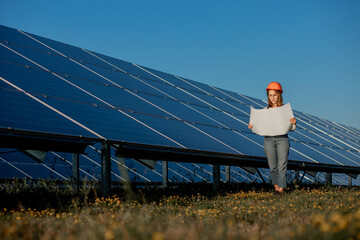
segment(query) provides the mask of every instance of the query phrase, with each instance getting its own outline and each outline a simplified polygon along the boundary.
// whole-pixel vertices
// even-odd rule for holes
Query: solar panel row
[[[0,127],[6,129],[20,129],[43,132],[156,145],[264,157],[263,138],[254,134],[247,129],[250,107],[264,108],[266,103],[257,99],[137,65],[13,29],[0,26],[0,88],[1,96],[0,100],[1,112]],[[298,120],[298,129],[290,134],[291,149],[289,158],[297,161],[355,167],[360,167],[360,134],[359,130],[300,112],[294,111],[295,116]],[[155,179],[159,179],[161,172],[158,168],[152,171],[140,167],[137,162],[130,162],[135,166],[132,171],[142,171],[140,175],[130,171],[131,177],[147,181],[145,175],[152,173]],[[182,171],[191,172],[201,167],[186,168],[186,163],[172,165],[175,175]],[[204,180],[207,172],[211,174],[211,170],[201,169],[202,174],[193,174],[191,178],[185,178],[186,174],[180,174],[183,179],[193,179]],[[87,173],[95,178],[99,178],[99,164],[96,170],[91,174],[89,169],[84,168],[84,177]],[[2,159],[4,163],[10,161]],[[30,172],[30,168],[24,167]]]

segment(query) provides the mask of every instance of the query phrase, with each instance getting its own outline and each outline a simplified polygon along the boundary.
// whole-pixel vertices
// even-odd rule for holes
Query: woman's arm
[[[294,125],[296,125],[296,119],[294,117],[290,119],[290,122]]]
[[[292,122],[292,127],[291,131],[294,131],[296,128],[296,122],[297,122],[295,118],[294,117],[290,119],[291,124]]]

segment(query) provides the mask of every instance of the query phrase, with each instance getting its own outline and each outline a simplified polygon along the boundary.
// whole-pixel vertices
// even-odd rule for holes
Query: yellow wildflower
[[[151,239],[154,240],[163,240],[164,238],[164,237],[163,233],[159,232],[154,232],[152,235]]]

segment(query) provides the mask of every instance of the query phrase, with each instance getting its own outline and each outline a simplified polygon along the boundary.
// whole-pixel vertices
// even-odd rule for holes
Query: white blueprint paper
[[[257,134],[263,136],[270,136],[283,135],[288,133],[292,129],[292,125],[290,122],[290,118],[294,118],[293,113],[291,108],[290,103],[288,103],[280,107],[266,109],[256,109],[252,107],[251,108],[250,118],[250,122],[253,126],[252,131]]]

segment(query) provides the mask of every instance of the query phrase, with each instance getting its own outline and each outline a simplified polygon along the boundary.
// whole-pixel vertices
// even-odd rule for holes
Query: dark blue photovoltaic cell
[[[54,170],[65,177],[70,179],[72,175],[72,154],[64,153],[48,152],[44,161],[44,163],[52,166]],[[101,169],[99,163],[96,164],[88,160],[92,158],[92,154],[86,151],[86,155],[79,154],[79,171],[80,179],[97,180],[101,179]],[[98,162],[99,156],[94,159]],[[63,167],[59,168],[59,166],[67,166]]]
[[[326,136],[319,136],[314,134],[310,134],[311,136],[307,136],[303,137],[305,134],[309,135],[309,133],[310,132],[302,133],[301,135],[301,128],[300,130],[289,134],[293,137],[298,140],[303,141],[309,144],[323,144],[324,137],[326,141],[326,138],[329,136],[325,134],[322,134]],[[347,155],[347,152],[342,153],[338,153],[338,152],[332,149],[330,150],[333,152],[328,153],[326,147],[324,150],[329,155],[325,155],[326,159],[328,159],[329,163],[336,162],[340,162],[345,164],[349,163],[354,164],[354,161],[343,155]],[[327,141],[327,142],[330,147],[345,148],[350,146],[346,145],[342,144],[342,142],[340,141],[335,141]],[[312,149],[315,151],[316,153],[316,149]],[[302,138],[303,139],[298,139],[298,138]],[[337,144],[340,142],[341,144]],[[331,156],[335,154],[335,156]],[[356,167],[357,163],[355,163]]]
[[[339,136],[345,138],[346,141],[352,142],[358,146],[359,146],[360,140],[359,136],[353,133],[348,131],[349,127],[344,126],[340,124],[336,124],[328,121],[308,114],[302,113],[300,114],[307,120],[315,125],[314,127],[319,128],[327,133],[331,135],[334,135],[334,137],[338,137]]]
[[[4,149],[0,148],[0,178],[25,178],[30,176],[26,174],[26,169],[27,167],[35,164],[33,160],[23,154],[19,155],[19,153],[18,152],[13,150],[14,149]],[[22,167],[25,172],[25,173],[21,171]],[[43,176],[46,178],[49,176]],[[9,164],[10,161],[12,165]]]
[[[146,69],[155,74],[165,80],[183,89],[189,89],[188,92],[195,95],[200,98],[204,100],[214,104],[221,109],[226,111],[226,110],[234,112],[240,111],[238,109],[245,112],[249,114],[249,105],[253,105],[254,103],[243,97],[237,94],[231,93],[227,91],[223,90],[217,90],[212,87],[208,85],[197,82],[192,81],[184,78],[177,77],[154,70],[150,69]],[[225,100],[226,104],[223,103]]]
[[[144,101],[131,94],[119,88],[110,88],[103,85],[96,86],[96,88],[92,87],[93,83],[84,81],[76,85],[85,90],[95,94],[98,98],[102,99],[107,99],[111,96],[117,96],[117,98],[106,101],[110,103],[112,107],[113,105],[121,109],[125,109],[125,107],[129,107],[131,111],[149,113],[159,116],[166,117],[178,117],[175,115],[168,114],[163,111],[159,112],[157,108],[154,108],[150,105],[146,103],[147,108],[137,109],[137,106],[145,105]],[[184,133],[181,139],[174,139],[178,136],[170,136],[171,138],[183,145],[190,148],[197,148],[209,150],[231,152],[237,152],[232,150],[231,151],[232,147],[225,146],[226,143],[224,144],[225,148],[217,144],[223,141],[220,139],[215,141],[213,137],[209,137],[201,133],[198,142],[192,145],[192,136],[194,131],[201,132],[193,127],[192,127],[177,121],[169,121],[167,120],[165,125],[167,126],[166,130],[161,131],[161,128],[163,128],[164,124],[161,123],[159,127],[154,128],[169,136],[166,132],[167,129],[177,129]],[[75,107],[73,103],[70,107],[65,105],[66,110],[61,108],[64,106],[57,106],[55,103],[50,104],[63,112],[71,116],[74,116],[68,111]],[[48,61],[47,56],[43,59],[37,54],[36,62],[48,68],[47,61]],[[51,81],[51,85],[57,84],[61,84],[58,86],[54,85],[53,89],[59,88],[59,86],[67,85],[65,82],[58,78]],[[51,92],[47,92],[47,89],[42,89],[38,94],[43,94],[51,96],[56,95],[53,97],[60,98],[67,98],[67,96],[58,96]],[[86,94],[81,94],[85,96],[80,99],[75,99],[75,101],[82,101],[90,103],[91,100],[86,100]],[[125,99],[126,106],[122,105],[118,100],[123,100],[121,99]],[[93,126],[91,125],[85,123],[87,123],[86,119],[81,119],[83,123],[87,126]],[[55,72],[61,71],[61,69],[51,69]],[[150,125],[151,120],[147,120],[146,123]],[[96,130],[98,127],[91,127],[92,130]],[[173,123],[178,127],[170,127]],[[107,89],[101,92],[101,87]],[[162,120],[156,119],[156,124]],[[65,64],[59,63],[58,62],[57,66]],[[206,122],[198,121],[201,123],[207,124]],[[186,136],[189,136],[189,140],[186,139]],[[63,58],[57,60],[67,60]],[[21,86],[27,90],[28,90],[25,86]],[[37,91],[32,89],[28,89],[31,91]],[[197,120],[191,119],[193,121],[198,122]],[[83,70],[81,66],[79,71]],[[189,134],[185,133],[190,130]],[[51,102],[50,98],[47,102]],[[99,104],[99,103],[95,101],[95,104]],[[76,111],[78,115],[80,111]],[[100,78],[99,81],[104,80]],[[140,119],[142,116],[136,118]],[[115,93],[111,93],[112,90]],[[76,71],[78,69],[75,67]],[[111,136],[106,136],[109,138]],[[117,137],[112,137],[115,139]],[[124,95],[123,97],[120,95]],[[174,102],[178,104],[180,103]],[[128,106],[130,102],[130,106]],[[220,134],[216,134],[219,136]]]
[[[290,134],[296,139],[300,141],[303,141],[309,143],[318,143],[319,145],[319,142],[317,138],[320,138],[314,135],[310,137],[304,136],[300,134],[302,133],[298,132],[302,130],[301,129],[298,131]],[[328,144],[335,147],[339,145],[337,145],[333,143]]]
[[[312,138],[316,137],[315,135],[321,136],[323,140],[319,140],[325,143],[322,144],[324,144],[334,146],[347,149],[355,150],[359,151],[360,149],[359,144],[356,139],[352,136],[348,135],[344,135],[344,132],[338,130],[337,133],[334,129],[330,129],[326,127],[326,125],[320,121],[322,120],[311,118],[311,122],[315,121],[319,124],[306,124],[306,127],[310,130],[315,131],[308,134]],[[301,117],[304,117],[304,114],[300,114]],[[305,119],[309,120],[309,117]]]
[[[161,91],[166,93],[171,96],[177,94],[175,98],[185,102],[191,100],[192,102],[188,106],[184,106],[173,101],[169,100],[165,101],[159,97],[155,97],[138,94],[159,106],[163,109],[167,111],[171,112],[176,108],[176,112],[175,116],[185,120],[193,121],[197,123],[207,124],[222,127],[230,127],[237,130],[244,131],[248,131],[247,126],[244,122],[248,122],[248,117],[245,115],[232,115],[235,117],[230,117],[220,112],[209,108],[211,105],[205,103],[197,100],[197,99],[187,94],[179,92],[177,89],[171,86],[158,83],[155,81],[147,83],[149,84],[157,89],[161,89]],[[136,82],[141,83],[140,87],[143,91],[144,87],[149,92],[147,85],[143,84],[139,81],[133,78],[133,81],[129,81],[132,85],[129,87],[125,84],[121,85],[129,89],[139,88],[139,86],[135,86]],[[198,114],[200,113],[206,115],[205,118]],[[164,95],[159,91],[154,93]],[[257,138],[257,136],[250,136],[250,138]],[[112,74],[104,72],[104,75],[109,76],[106,74]],[[248,108],[243,110],[248,113]],[[102,71],[98,69],[98,73]],[[211,118],[206,118],[207,115]],[[210,100],[213,101],[214,97]],[[111,61],[108,58],[107,61]],[[242,104],[241,107],[245,107]],[[224,135],[221,132],[220,135]],[[253,154],[256,152],[254,150]],[[255,150],[258,152],[258,149]],[[235,138],[238,136],[234,136]]]
[[[114,140],[215,151],[227,153],[237,153],[264,157],[263,138],[252,133],[247,126],[249,121],[250,107],[263,108],[267,105],[264,101],[183,78],[134,64],[34,35],[28,36],[14,29],[0,26],[0,71],[0,77],[8,81],[64,114],[78,123],[76,124],[15,89],[4,81],[0,81],[0,99],[1,109],[0,126],[13,128],[75,135],[94,136]],[[293,160],[352,166],[360,166],[360,130],[339,124],[294,110],[294,114],[298,121],[297,131],[289,133],[291,148],[289,159]],[[212,181],[211,165],[199,165],[171,163],[170,179],[174,181]],[[129,171],[130,178],[140,181],[161,181],[161,162],[157,164],[154,170],[150,170],[134,160],[126,159],[127,164],[132,167]],[[81,177],[100,178],[99,152],[88,148],[88,155],[80,155]],[[54,154],[47,155],[46,166],[54,165],[66,177],[71,176],[71,154],[63,154],[63,161]],[[238,181],[260,179],[238,168],[232,168],[231,176]],[[114,156],[112,180],[122,180]],[[265,177],[269,178],[268,170],[261,170]],[[221,179],[225,178],[223,169]],[[202,174],[197,175],[197,168]],[[29,172],[36,174],[30,168]]]
[[[348,175],[333,173],[333,178],[337,179],[336,180],[335,184],[342,185],[347,185],[349,182],[349,177]],[[360,185],[360,181],[359,180],[360,178],[355,179],[352,178],[352,185],[357,186],[359,186]],[[333,182],[334,184],[334,179]]]
[[[185,89],[189,89],[189,92],[201,98],[202,98],[202,95],[206,95],[210,94],[211,98],[215,98],[219,101],[214,101],[218,104],[222,102],[217,99],[220,99],[226,101],[228,106],[232,105],[234,107],[230,107],[231,111],[235,111],[235,109],[240,108],[240,109],[249,113],[248,105],[253,105],[254,103],[245,98],[238,95],[225,90],[217,90],[212,87],[208,85],[183,78],[177,77],[157,71],[158,70],[148,69],[147,70],[166,80],[179,87]]]
[[[0,86],[0,112],[2,113],[0,117],[0,127],[19,129],[62,134],[94,137],[94,135],[85,130],[51,110],[42,105],[24,94],[13,90],[14,89],[4,89],[1,81]]]
[[[347,175],[334,173],[332,175],[332,184],[339,185],[347,185],[349,181],[349,177]],[[323,173],[319,173],[316,175],[316,179],[321,181],[324,182],[325,180],[325,174]],[[356,180],[352,179],[353,183],[353,185],[359,185],[359,182]]]
[[[332,123],[331,123],[328,125],[332,128],[328,128],[323,125],[321,126],[324,132],[325,131],[329,131],[329,134],[333,135],[335,138],[339,138],[339,140],[344,142],[347,146],[349,145],[358,150],[360,149],[360,139],[359,135],[357,135],[352,131],[348,129],[350,128],[344,128],[337,126]]]
[[[153,86],[154,87],[160,89],[168,95],[172,96],[176,94],[175,98],[186,102],[191,100],[191,103],[204,105],[205,106],[210,106],[205,103],[194,98],[187,94],[179,94],[178,89],[153,76],[149,75],[145,79],[145,77],[140,78],[139,82],[142,81]],[[128,63],[97,54],[107,61],[111,63],[119,68],[131,73],[135,75],[143,73],[147,74],[138,68]],[[132,89],[136,88],[140,85],[134,86],[136,85],[132,85],[137,82],[134,77],[133,81],[124,81],[122,86]],[[96,70],[102,72],[111,79],[116,79],[115,73],[103,71],[99,68]],[[141,85],[141,89],[145,91],[145,92],[149,92],[145,84]],[[102,65],[107,64],[103,62]],[[167,74],[166,74],[166,76],[172,76]],[[246,108],[245,111],[249,111]],[[96,69],[95,67],[91,69]],[[198,92],[200,90],[195,90]],[[92,65],[88,65],[89,67]],[[106,65],[109,67],[110,65]],[[97,61],[97,59],[94,60]],[[159,94],[159,92],[156,93]]]
[[[214,133],[210,135],[213,137],[216,137],[220,141],[225,143],[225,144],[230,146],[230,148],[234,148],[231,146],[223,140],[218,136],[224,136],[224,134],[223,133],[219,134]],[[237,142],[241,143],[242,142],[240,141],[245,139],[241,138],[240,137],[241,140],[237,140],[235,139],[239,136],[237,133],[237,136],[233,136],[231,133],[232,138],[226,138],[230,140],[230,142]],[[180,110],[178,106],[177,109],[177,115],[174,116],[179,117],[184,120],[188,120],[186,118],[186,115],[184,119],[184,115],[178,116],[180,112],[181,113],[182,113],[181,108]],[[198,123],[208,124],[210,124],[205,121],[200,121],[193,117],[194,114],[192,114],[192,118],[191,120]],[[93,67],[92,69],[94,70],[95,69],[97,73],[100,73],[101,75],[105,75],[105,74],[101,72],[104,70],[100,68],[98,69],[97,69]],[[256,151],[257,153],[259,149],[255,149],[255,151],[246,151],[247,154],[252,155],[256,154]],[[146,98],[153,103],[155,103],[160,106],[161,106],[162,108],[161,103],[157,103],[154,99],[149,99],[149,97]],[[246,130],[246,125],[242,123],[241,125],[242,129],[240,128],[242,130]],[[164,108],[167,106],[168,108],[173,109],[173,108],[170,103],[169,105],[167,102],[167,104]],[[239,123],[240,118],[229,118],[234,121],[234,120],[239,119],[237,123]],[[211,114],[211,117],[216,120],[218,121],[214,115],[215,114]],[[223,104],[226,106],[219,106],[223,108],[229,107],[228,106],[227,104]],[[73,53],[72,54],[76,51],[72,51],[72,52],[65,53],[69,56],[69,53]],[[126,86],[125,86],[126,88],[131,89],[135,86],[130,87]],[[212,97],[210,97],[210,102],[214,100],[214,98]],[[208,149],[210,150],[214,150],[216,148],[212,147]],[[106,78],[110,79],[113,77],[109,76],[106,76]],[[173,88],[174,90],[174,87],[167,85],[168,88]],[[78,59],[72,55],[70,57],[74,58],[72,59]],[[230,107],[232,111],[235,108],[231,107]],[[234,129],[238,130],[240,129],[236,127]],[[207,133],[209,133],[209,131],[203,130]],[[247,121],[247,119],[244,119],[243,122]],[[185,94],[186,97],[190,96],[186,94]],[[167,93],[170,91],[163,91]],[[210,106],[211,103],[206,106]],[[248,107],[247,109],[244,111],[248,111]],[[224,115],[222,115],[222,118],[224,118]],[[246,148],[246,150],[249,150],[249,148]],[[227,150],[221,150],[224,151],[229,151]],[[83,55],[81,51],[80,53],[82,55]],[[109,75],[109,73],[105,73],[108,75]],[[161,87],[165,86],[163,85],[163,83]],[[229,122],[229,120],[228,120],[225,122]],[[234,124],[232,124],[230,125],[234,126]],[[46,44],[49,44],[50,46],[49,42]],[[200,103],[196,103],[194,104],[198,104]],[[226,110],[230,110],[229,108]],[[204,114],[208,115],[210,114],[206,114],[206,113]],[[225,118],[227,117],[225,114]],[[104,69],[107,71],[109,70]],[[142,85],[145,86],[146,88],[146,85]],[[202,110],[201,112],[204,113]],[[127,69],[126,69],[124,70],[129,70]],[[152,83],[153,84],[157,82]],[[178,90],[176,89],[175,89],[176,91]],[[193,112],[194,111],[190,112],[193,113]],[[185,98],[181,99],[182,100]],[[196,112],[195,115],[197,114]]]
[[[300,143],[295,142],[291,142],[291,146],[295,149],[301,149],[301,153],[304,154],[317,162],[322,163],[330,164],[343,165],[354,166],[358,166],[358,164],[354,164],[354,163],[339,155],[332,152],[327,148],[322,147],[317,145],[311,145]],[[293,157],[294,151],[290,151],[289,158],[292,159],[299,159]]]
[[[125,134],[123,131],[129,131],[129,125],[138,125],[136,131],[139,133],[136,135],[142,137],[146,131],[142,125],[136,124],[136,122],[127,117],[126,121],[121,119],[125,116],[118,111],[108,108],[92,106],[88,104],[98,104],[96,105],[104,104],[89,95],[79,91],[60,79],[46,72],[38,71],[36,77],[34,76],[34,82],[38,81],[38,84],[25,84],[21,81],[17,82],[18,79],[22,79],[18,75],[12,76],[6,72],[3,74],[4,78],[11,80],[15,84],[27,91],[36,92],[39,94],[49,96],[45,98],[41,100],[45,102],[76,119],[91,128],[93,123],[97,126],[93,128],[96,132],[97,128],[105,128],[112,126],[110,129],[101,131],[107,134],[106,130],[113,135],[105,135],[105,137],[116,139],[120,136],[125,137],[129,135],[134,142],[143,142],[143,141],[132,138],[134,131],[130,134]],[[76,102],[64,101],[58,99],[68,99],[72,97],[63,94],[67,94],[74,95],[73,92],[77,92],[75,99],[70,99]],[[157,138],[151,135],[155,133],[149,133],[149,138],[153,144]],[[179,125],[176,121],[160,120],[160,125],[163,125],[162,121],[170,122]],[[57,94],[56,89],[65,89],[70,88],[69,90],[63,91]],[[108,115],[110,116],[108,124],[104,124]],[[166,142],[161,142],[158,144],[169,144]],[[130,95],[125,97],[129,101],[129,96],[133,97]],[[86,104],[79,104],[78,102],[82,102]],[[20,73],[16,71],[16,74],[21,74],[21,70]],[[46,87],[49,82],[52,84],[48,84],[49,88]],[[36,89],[37,85],[41,88]],[[122,89],[121,93],[125,93]],[[75,112],[77,116],[73,116]],[[155,114],[154,111],[151,113]],[[117,127],[120,123],[121,125]]]
[[[88,91],[95,92],[97,93],[95,95],[101,99],[107,98],[110,96],[115,96],[118,98],[107,101],[113,106],[113,105],[121,109],[125,109],[125,107],[129,107],[133,111],[140,112],[141,110],[145,113],[159,115],[157,116],[171,117],[171,116],[151,106],[141,109],[136,109],[137,106],[141,106],[143,103],[143,101],[136,97],[121,89],[111,88],[107,87],[103,85],[95,88],[91,87],[93,84],[90,82],[81,82],[84,84],[78,86]],[[166,120],[166,124],[167,128],[180,129],[184,132],[190,131],[188,135],[190,140],[186,140],[185,135],[180,138],[182,139],[174,140],[184,145],[188,145],[191,140],[191,133],[195,129],[188,126],[184,126],[184,124],[176,121],[170,121]],[[76,112],[77,116],[85,108],[75,108],[76,104],[72,104],[68,107],[65,102],[58,106],[56,102],[51,99],[47,99],[47,102],[54,106],[61,111],[75,118],[72,113]],[[48,88],[46,86],[39,84],[45,87],[40,90],[36,90],[26,86],[20,86],[27,90],[37,92],[35,91],[39,91],[39,94],[44,94],[48,96],[52,96],[55,95],[54,98],[68,98],[68,96],[59,95],[59,96],[52,92],[48,92]],[[51,86],[55,86],[51,89],[65,88],[69,85],[61,79],[51,76],[52,80],[47,82],[51,82]],[[203,141],[200,139],[199,143],[204,143],[207,139],[207,142],[203,145],[198,145],[196,144],[191,147],[198,148],[204,148],[201,146],[210,146],[209,150],[219,149],[219,151],[223,150],[210,142],[214,141],[206,136]],[[79,91],[79,96],[84,95],[80,98],[74,100],[77,101],[83,101],[91,104],[93,100],[93,96],[91,100],[87,100],[88,95],[82,93],[84,92]],[[92,124],[87,124],[88,121],[95,118],[89,116],[88,118],[82,118],[81,121],[83,123],[87,126],[92,126]],[[42,63],[38,53],[36,61],[42,65],[46,64],[48,59],[44,57],[44,61]],[[160,122],[160,128],[163,128],[164,124],[162,123],[163,119],[156,119],[155,125]],[[117,139],[117,136],[104,136],[110,138]],[[151,126],[151,119],[145,122]],[[125,100],[123,105],[117,100]],[[97,113],[99,117],[104,115],[102,111],[101,114]],[[92,127],[90,128],[96,131],[97,127]],[[106,89],[106,91],[101,91],[101,87]],[[94,122],[97,126],[102,124]],[[140,142],[142,141],[136,140],[131,140],[136,142]],[[95,104],[101,104],[95,100]],[[141,116],[136,118],[138,119],[142,118],[144,116]],[[104,123],[104,117],[100,120]],[[122,134],[122,135],[118,135],[122,137],[127,137]],[[115,113],[115,115],[119,113],[113,110]],[[60,70],[54,69],[55,72]],[[155,128],[160,131],[159,127]],[[65,64],[57,64],[62,66]],[[49,73],[44,72],[45,75]],[[81,66],[79,71],[82,70]],[[78,121],[81,120],[77,117]],[[44,83],[46,78],[44,77]],[[63,92],[69,92],[68,90]],[[111,93],[112,90],[115,93]],[[111,124],[107,124],[108,127]],[[171,127],[172,124],[175,127]],[[143,137],[143,134],[139,135]],[[59,86],[53,85],[58,84]],[[166,132],[165,130],[161,132]],[[110,131],[113,133],[115,131]]]
[[[158,164],[156,164],[154,170],[148,168],[136,161],[131,159],[126,159],[125,163],[128,168],[132,170],[129,171],[129,176],[132,181],[136,181],[147,182],[151,181],[152,182],[161,182],[162,180],[162,167]],[[120,176],[121,175],[120,173],[117,166],[114,166],[112,171],[118,171]],[[118,170],[113,169],[115,168]]]
[[[4,162],[0,159],[0,174],[1,178],[5,179],[18,178],[20,179],[28,177],[26,175],[22,173],[12,166]],[[44,176],[44,178],[48,178],[48,176]]]
[[[10,163],[20,170],[22,171],[15,170],[9,164],[5,163],[3,164],[4,170],[4,175],[1,175],[1,178],[8,178],[8,172],[13,171],[14,175],[13,177],[25,178],[40,179],[49,178],[54,179],[65,180],[62,176],[52,171],[41,164],[36,162],[25,155],[19,152],[11,154],[8,154],[4,156],[4,154],[0,154],[1,158]],[[28,175],[24,175],[21,171],[26,173]],[[54,166],[49,165],[50,168]]]

